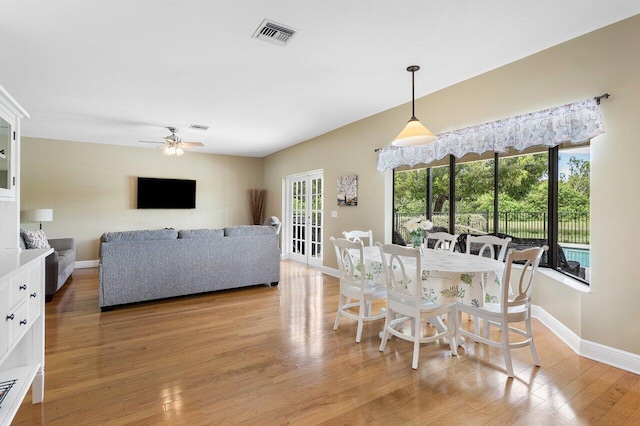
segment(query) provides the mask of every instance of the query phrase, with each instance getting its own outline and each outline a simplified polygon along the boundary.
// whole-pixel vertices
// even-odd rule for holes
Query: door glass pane
[[[304,255],[306,252],[305,242],[306,212],[306,181],[294,181],[292,184],[292,211],[293,215],[292,220],[293,229],[292,236],[293,243],[292,252],[297,254]]]
[[[311,243],[312,247],[311,256],[318,259],[322,259],[322,244],[321,239],[322,217],[322,178],[311,179],[311,195],[312,199],[311,206]]]
[[[558,242],[560,246],[558,260],[558,266],[562,271],[590,282],[590,149],[588,145],[559,150],[558,185]]]
[[[9,123],[0,117],[0,188],[5,189],[11,189],[10,175],[11,173],[10,166],[10,161],[12,153],[10,152],[11,146],[11,127]]]

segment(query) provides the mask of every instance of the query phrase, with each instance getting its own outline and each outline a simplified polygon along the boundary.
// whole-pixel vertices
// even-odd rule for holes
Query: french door
[[[323,171],[315,171],[304,174],[290,176],[286,178],[287,205],[286,242],[290,259],[307,264],[311,266],[321,267],[323,251],[322,245],[323,221],[322,211],[323,207]]]

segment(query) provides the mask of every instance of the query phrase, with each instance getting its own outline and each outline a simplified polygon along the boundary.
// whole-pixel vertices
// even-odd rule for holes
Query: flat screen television
[[[173,179],[138,177],[137,188],[137,209],[194,209],[196,206],[196,180]]]

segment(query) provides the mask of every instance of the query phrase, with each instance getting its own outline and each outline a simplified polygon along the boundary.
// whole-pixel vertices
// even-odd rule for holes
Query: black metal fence
[[[491,233],[495,231],[511,235],[520,238],[546,238],[548,229],[548,212],[533,212],[505,211],[498,214],[498,230],[493,230],[493,212],[456,212],[456,233]],[[560,243],[590,244],[590,212],[559,212],[558,237]],[[395,213],[395,230],[399,232],[405,241],[410,241],[409,233],[402,225],[411,218],[425,217],[424,213]],[[432,220],[435,225],[448,228],[448,213],[433,214]]]

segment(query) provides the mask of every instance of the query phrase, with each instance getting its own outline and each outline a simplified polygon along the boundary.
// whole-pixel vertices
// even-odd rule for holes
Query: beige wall
[[[570,314],[560,320],[583,339],[640,354],[640,310],[637,306],[640,295],[637,274],[640,234],[636,216],[640,208],[640,198],[636,196],[640,147],[637,141],[637,122],[640,115],[640,56],[640,15],[581,37],[417,100],[415,113],[429,128],[438,133],[585,99],[608,92],[613,96],[600,105],[606,132],[592,141],[592,284],[590,294],[566,293],[565,289],[542,282],[538,292],[538,302],[553,313],[562,316],[560,301],[566,297]],[[331,236],[339,236],[342,230],[354,228],[373,229],[376,239],[382,239],[384,227],[384,174],[376,171],[376,156],[372,149],[388,145],[410,116],[410,105],[404,105],[349,125],[265,158],[264,163],[264,184],[272,197],[279,197],[284,176],[309,170],[325,169],[325,242]],[[335,181],[342,174],[358,174],[359,199],[357,207],[336,207]],[[282,217],[281,206],[271,201],[268,208],[270,213]],[[324,266],[335,268],[337,263],[326,249]],[[426,66],[415,78],[430,78]],[[338,210],[338,218],[330,218],[330,210]]]
[[[255,158],[214,155],[190,152],[178,158],[165,156],[159,150],[43,139],[23,138],[21,148],[21,209],[53,208],[55,221],[42,224],[48,237],[75,237],[77,245],[77,257],[78,261],[98,259],[99,238],[102,233],[112,231],[172,227],[178,229],[219,227],[251,223],[246,189],[262,187],[262,160]],[[196,209],[182,210],[136,210],[136,180],[137,176],[190,179],[196,179]],[[38,223],[21,223],[27,229],[37,229]]]
[[[385,225],[385,174],[376,171],[375,148],[385,146],[400,131],[410,114],[410,105],[406,104],[354,123],[262,159],[227,157],[189,153],[180,159],[166,157],[151,149],[120,147],[23,138],[22,185],[22,209],[48,207],[54,208],[54,221],[44,226],[51,237],[75,236],[79,245],[79,260],[97,259],[98,236],[105,231],[171,226],[177,228],[215,227],[250,222],[245,190],[254,186],[268,189],[266,214],[282,217],[282,180],[285,176],[323,168],[325,179],[325,241],[347,229],[372,229],[376,240],[383,240]],[[640,234],[635,212],[640,211],[640,198],[636,196],[640,150],[636,135],[640,108],[640,56],[637,48],[640,44],[640,15],[631,18],[417,100],[416,115],[434,131],[438,133],[584,99],[608,92],[613,96],[601,105],[606,133],[592,142],[592,281],[590,294],[579,293],[546,279],[540,281],[537,293],[537,303],[582,338],[640,355],[640,310],[637,306],[640,295],[637,274]],[[198,208],[193,211],[138,211],[133,206],[134,176],[193,178],[198,179]],[[345,174],[358,174],[358,207],[337,207],[336,179]],[[331,250],[325,250],[324,266],[336,268]],[[415,77],[429,79],[426,65]],[[332,209],[338,212],[338,218],[330,218]]]

